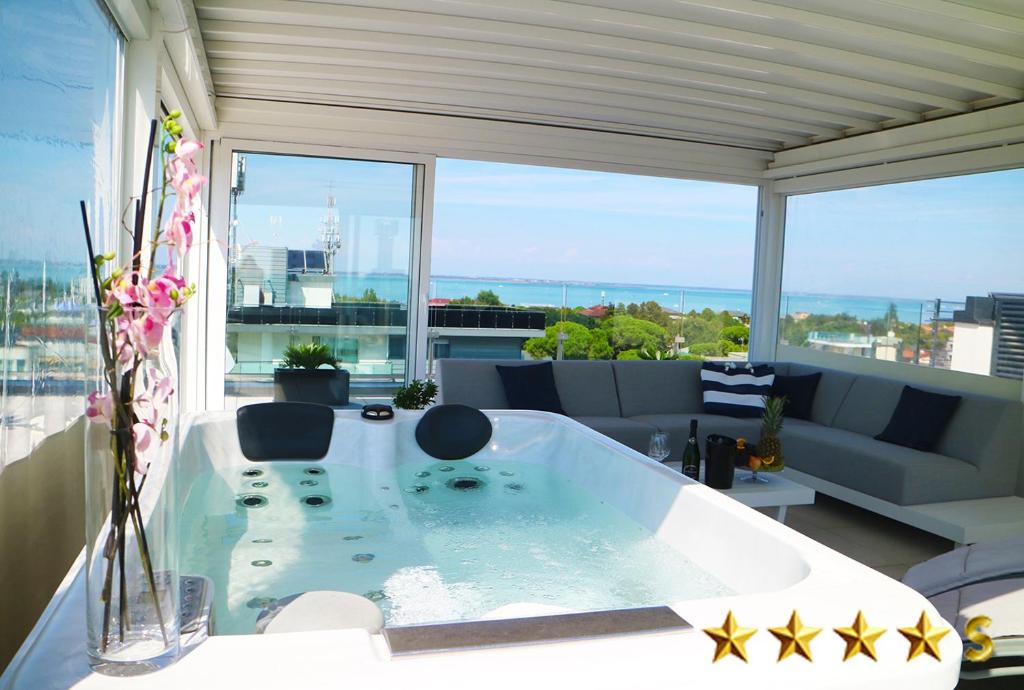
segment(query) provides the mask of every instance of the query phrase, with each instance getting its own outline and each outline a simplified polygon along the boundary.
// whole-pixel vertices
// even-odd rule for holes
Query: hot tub
[[[330,450],[323,460],[250,462],[241,454],[232,413],[205,413],[186,424],[178,466],[183,508],[181,573],[209,576],[214,584],[214,635],[165,671],[127,681],[89,674],[83,649],[83,589],[78,563],[3,677],[3,687],[294,687],[321,684],[372,687],[582,686],[589,687],[731,687],[742,683],[765,687],[863,688],[871,683],[909,688],[952,688],[956,685],[961,647],[958,634],[948,634],[940,641],[941,661],[922,654],[908,661],[909,642],[896,629],[914,626],[923,611],[937,627],[948,627],[926,600],[907,588],[567,418],[545,413],[513,411],[489,412],[494,431],[490,444],[467,460],[438,461],[421,452],[413,436],[419,413],[402,413],[392,422],[365,421],[355,412],[337,412]],[[254,635],[259,614],[281,597],[315,589],[359,593],[380,605],[389,631],[413,625],[549,616],[555,614],[667,606],[693,629],[614,634],[517,646],[500,645],[465,651],[430,651],[406,657],[396,654],[385,636],[356,629],[269,635]],[[823,629],[810,643],[814,662],[792,655],[778,662],[780,643],[767,629],[785,626],[794,609],[806,625]],[[746,644],[747,663],[732,655],[713,663],[715,644],[701,629],[721,627],[730,610],[740,626],[758,629]],[[846,643],[832,629],[850,627],[860,611],[872,626],[888,629],[876,642],[877,661],[860,654],[844,662]]]

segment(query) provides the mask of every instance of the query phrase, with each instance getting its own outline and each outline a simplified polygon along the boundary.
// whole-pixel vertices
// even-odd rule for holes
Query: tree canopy
[[[624,314],[620,314],[604,320],[600,328],[607,332],[610,345],[617,355],[627,350],[642,350],[657,351],[667,349],[670,340],[666,329],[655,323]]]
[[[563,347],[563,352],[565,359],[588,359],[593,340],[591,330],[580,324],[569,322],[560,322],[546,328],[544,337],[528,339],[524,344],[523,349],[532,357],[536,359],[553,358],[557,353],[558,334],[563,331],[569,336]]]
[[[496,306],[504,306],[499,297],[493,290],[480,290],[475,297],[466,296],[459,298],[453,299],[448,303],[456,305],[473,305]]]

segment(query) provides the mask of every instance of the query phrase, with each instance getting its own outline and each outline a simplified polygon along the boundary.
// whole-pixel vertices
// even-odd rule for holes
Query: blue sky
[[[117,48],[116,35],[110,21],[94,0],[40,0],[13,2],[0,0],[0,83],[5,105],[0,111],[0,187],[4,194],[4,212],[0,216],[0,259],[28,260],[79,263],[84,274],[87,264],[78,201],[87,200],[98,236],[113,224],[121,211],[111,208],[114,99]]]
[[[964,296],[1001,292],[1024,292],[1024,169],[1019,169],[790,197],[787,207],[786,254],[783,289],[789,291],[962,300]]]
[[[439,274],[513,277],[558,280],[744,288],[751,286],[757,194],[753,187],[589,171],[444,159],[437,162],[432,269]]]

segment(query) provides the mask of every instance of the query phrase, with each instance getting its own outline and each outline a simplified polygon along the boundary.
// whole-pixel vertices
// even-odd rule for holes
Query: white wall
[[[993,326],[968,323],[954,323],[954,329],[951,368],[957,371],[985,375],[990,375],[994,338],[994,330]]]

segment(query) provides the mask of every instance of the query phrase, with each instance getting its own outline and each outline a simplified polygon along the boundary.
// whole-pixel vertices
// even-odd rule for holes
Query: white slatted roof
[[[775,151],[1024,100],[1024,0],[485,0],[194,0],[217,96],[472,116],[523,123],[545,123]]]

